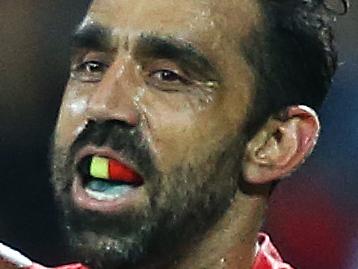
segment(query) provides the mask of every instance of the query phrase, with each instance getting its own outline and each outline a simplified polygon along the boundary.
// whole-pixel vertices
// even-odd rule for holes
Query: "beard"
[[[207,156],[198,155],[184,163],[173,165],[170,173],[162,173],[156,165],[156,156],[150,149],[139,128],[127,126],[119,122],[113,121],[100,123],[90,122],[69,149],[56,144],[56,136],[52,148],[52,181],[57,199],[62,213],[62,222],[73,256],[94,268],[135,268],[144,264],[158,262],[155,258],[167,262],[180,258],[178,250],[199,240],[204,234],[224,213],[229,206],[238,188],[239,181],[241,177],[241,163],[244,141],[237,136],[225,139]],[[145,202],[139,206],[134,206],[124,212],[109,215],[78,208],[73,202],[71,195],[71,189],[76,168],[74,164],[74,155],[84,146],[89,144],[97,146],[107,146],[119,152],[136,165],[144,176]]]

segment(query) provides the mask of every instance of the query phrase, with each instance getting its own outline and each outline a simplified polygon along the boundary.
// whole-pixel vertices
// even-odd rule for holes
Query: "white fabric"
[[[1,243],[0,244],[0,258],[4,259],[6,261],[15,265],[20,268],[24,268],[31,267],[33,264],[29,259],[24,256],[19,252],[14,250],[7,246]]]

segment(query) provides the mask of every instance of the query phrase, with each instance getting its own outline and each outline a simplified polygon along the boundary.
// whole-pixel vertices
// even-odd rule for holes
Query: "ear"
[[[247,145],[246,149],[246,153],[243,164],[243,168],[244,176],[247,182],[255,184],[266,184],[286,176],[293,172],[311,153],[318,139],[320,128],[320,124],[316,112],[310,108],[305,106],[292,106],[281,112],[278,117],[271,117],[254,137]]]

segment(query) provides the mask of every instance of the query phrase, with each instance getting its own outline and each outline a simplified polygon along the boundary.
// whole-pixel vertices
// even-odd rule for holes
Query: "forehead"
[[[116,24],[123,26],[121,27],[140,28],[143,30],[159,30],[165,26],[168,31],[172,31],[179,27],[184,25],[188,26],[192,23],[205,17],[208,17],[210,11],[208,3],[205,4],[206,1],[191,1],[186,0],[182,1],[178,4],[171,0],[166,1],[160,0],[155,0],[151,1],[145,0],[128,1],[120,0],[98,0],[93,2],[90,11],[91,16],[107,25]]]
[[[91,22],[99,23],[114,30],[118,30],[121,34],[126,35],[154,32],[158,34],[169,35],[185,39],[199,45],[207,45],[209,41],[212,46],[224,44],[227,46],[235,39],[248,35],[252,28],[257,26],[260,22],[260,8],[256,0],[239,0],[235,1],[231,0],[183,0],[179,1],[175,0],[138,0],[134,1],[130,0],[95,0],[90,7],[86,21]]]

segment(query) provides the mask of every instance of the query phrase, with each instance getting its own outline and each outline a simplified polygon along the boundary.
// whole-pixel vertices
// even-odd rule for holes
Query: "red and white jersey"
[[[294,269],[286,263],[284,263],[276,248],[274,247],[269,238],[267,234],[260,233],[258,237],[257,250],[257,254],[255,259],[254,264],[252,269]],[[0,269],[5,268],[11,268],[34,269],[50,269],[49,267],[45,267],[39,264],[33,262],[18,252],[0,243]],[[51,269],[91,269],[81,264],[71,264],[73,265],[68,265],[56,267],[52,267]]]
[[[295,269],[286,263],[284,263],[280,255],[277,250],[271,242],[269,236],[261,232],[258,236],[257,249],[257,253],[253,268],[254,269]]]

